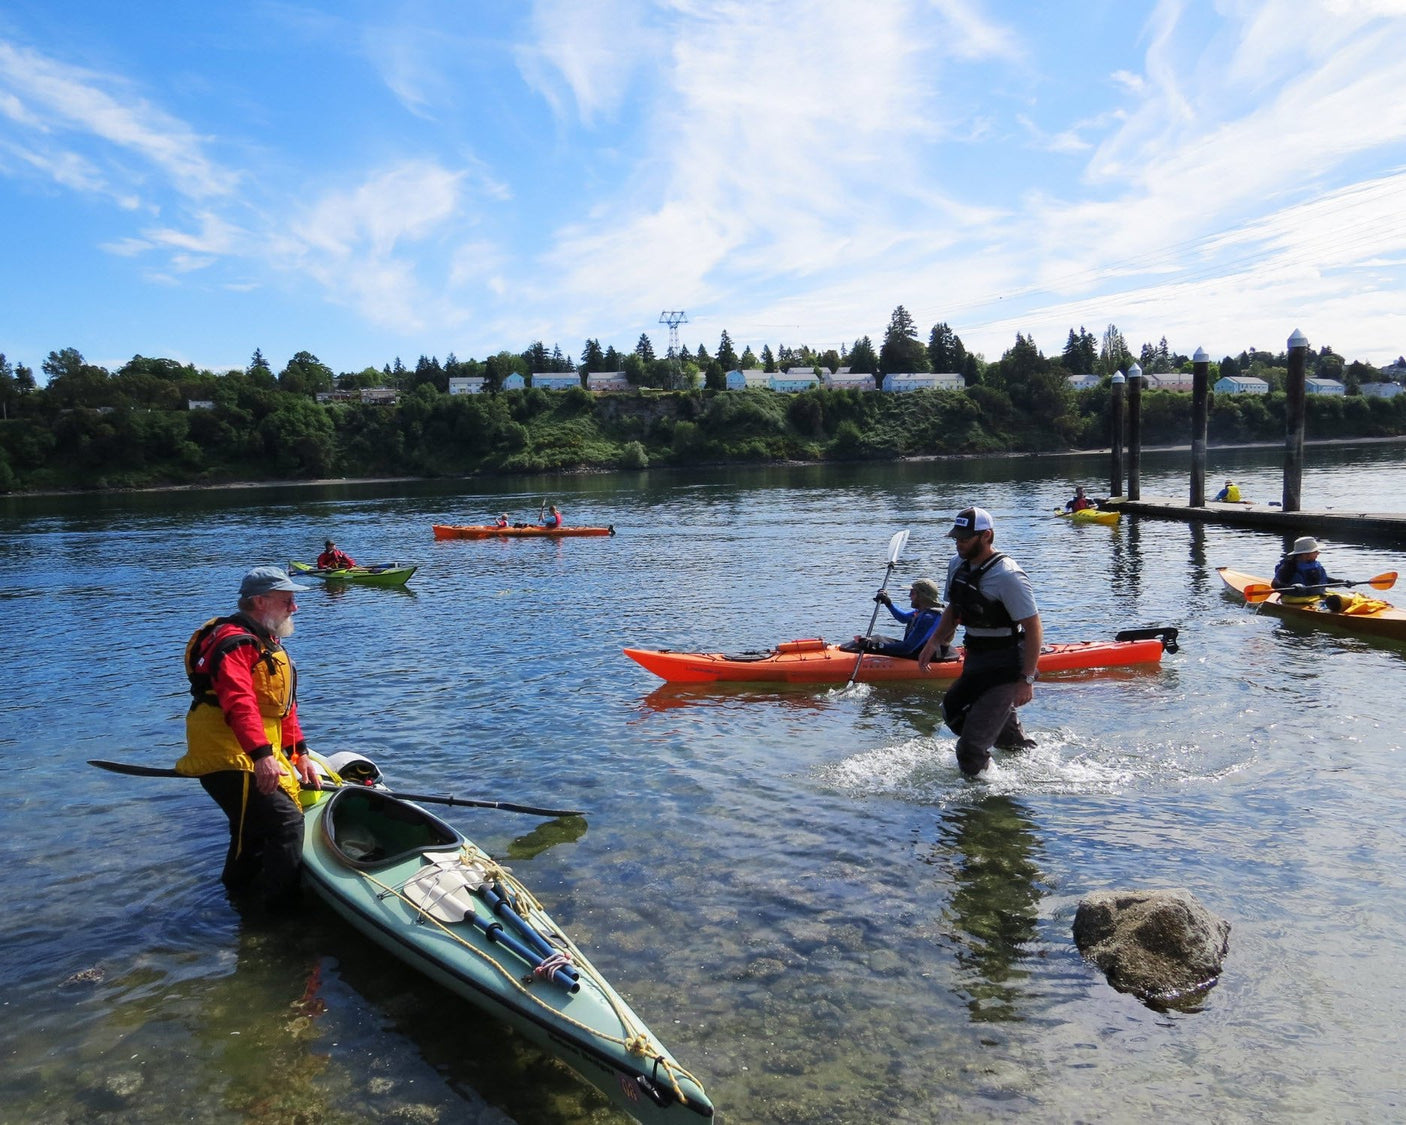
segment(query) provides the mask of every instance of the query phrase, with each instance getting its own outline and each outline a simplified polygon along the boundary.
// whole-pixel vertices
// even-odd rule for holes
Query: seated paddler
[[[840,646],[844,651],[865,652],[916,660],[919,653],[935,631],[942,615],[943,606],[939,588],[934,580],[921,578],[914,581],[909,589],[910,609],[904,609],[894,605],[887,592],[881,589],[875,596],[875,600],[886,606],[894,619],[906,625],[903,639],[856,636],[853,641]],[[947,658],[945,650],[938,659]]]
[[[325,541],[324,551],[318,556],[316,564],[318,569],[329,570],[348,569],[356,566],[355,561],[348,555],[337,547],[334,541],[329,539]]]
[[[1304,536],[1295,540],[1290,551],[1283,556],[1277,565],[1271,583],[1273,588],[1282,592],[1281,601],[1292,604],[1313,602],[1325,593],[1327,586],[1344,580],[1331,578],[1318,558],[1323,545],[1311,536]]]

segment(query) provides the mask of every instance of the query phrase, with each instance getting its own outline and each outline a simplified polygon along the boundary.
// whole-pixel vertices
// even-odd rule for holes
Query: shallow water
[[[217,886],[224,831],[216,808],[188,781],[113,776],[82,764],[94,757],[168,766],[179,754],[186,697],[179,652],[196,625],[231,606],[239,575],[250,565],[311,557],[329,533],[362,562],[419,562],[408,591],[317,588],[302,596],[294,639],[303,717],[315,748],[367,752],[400,788],[587,809],[586,829],[499,812],[446,810],[457,825],[509,861],[735,1123],[985,1120],[1138,1120],[1157,1112],[1226,1120],[1367,1121],[1401,1116],[1400,987],[1406,974],[1402,729],[1390,701],[1406,695],[1403,650],[1304,631],[1247,609],[1222,593],[1217,564],[1267,574],[1285,541],[1275,534],[1156,521],[1073,527],[1049,515],[1079,482],[1101,492],[1103,458],[1032,458],[878,466],[0,500],[0,630],[13,657],[0,707],[0,871],[1,1121],[284,1121],[599,1122],[620,1120],[587,1085],[387,958],[317,906],[299,924],[267,929],[241,921]],[[802,635],[843,639],[867,626],[891,533],[913,530],[892,586],[942,572],[951,512],[976,501],[997,515],[999,543],[1032,574],[1050,641],[1095,639],[1132,625],[1176,624],[1183,646],[1158,668],[1046,678],[1024,717],[1039,747],[999,758],[986,781],[962,781],[930,686],[669,689],[619,654],[623,645],[738,651]],[[1113,991],[1075,951],[1069,929],[1079,897],[1098,888],[1185,886],[1234,926],[1224,978],[1193,1011],[1157,1012]],[[1404,510],[1400,446],[1309,449],[1304,505]],[[434,542],[429,524],[536,512],[545,491],[574,522],[614,523],[617,537],[553,542]],[[1255,499],[1279,496],[1277,452],[1217,453],[1209,476],[1233,475]],[[1324,553],[1331,571],[1364,577],[1402,565],[1394,552],[1343,543]],[[1143,466],[1144,495],[1184,495],[1186,455],[1151,455]]]

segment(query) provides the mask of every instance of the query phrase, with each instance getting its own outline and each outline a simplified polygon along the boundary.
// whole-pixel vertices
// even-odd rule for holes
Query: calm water
[[[1144,1120],[1155,1112],[1180,1119],[1358,1121],[1400,1118],[1406,1057],[1399,1030],[1406,968],[1402,729],[1392,701],[1406,698],[1403,652],[1297,630],[1226,598],[1215,565],[1266,573],[1284,545],[1278,535],[1156,522],[1074,528],[1048,514],[1081,482],[1103,491],[1103,459],[1029,459],[836,469],[797,469],[0,501],[0,630],[10,657],[0,709],[0,1005],[0,1121],[261,1121],[618,1122],[591,1089],[392,962],[318,906],[300,924],[271,930],[243,923],[216,883],[225,832],[215,808],[191,781],[118,777],[85,766],[93,756],[168,766],[181,752],[184,640],[207,617],[227,610],[247,566],[313,555],[328,534],[363,562],[418,561],[409,591],[316,589],[302,597],[294,639],[304,722],[317,749],[360,749],[403,788],[588,809],[585,831],[500,812],[445,811],[478,842],[506,856],[679,1058],[703,1079],[727,1123]],[[665,688],[619,654],[623,645],[744,650],[797,636],[849,637],[867,624],[891,534],[913,531],[893,585],[942,572],[950,514],[975,501],[996,513],[999,543],[1031,572],[1051,641],[1097,639],[1129,625],[1176,624],[1183,646],[1158,669],[1043,680],[1025,718],[1039,748],[1000,759],[987,782],[962,782],[932,687],[683,691]],[[1077,955],[1069,931],[1078,898],[1097,888],[1185,886],[1233,924],[1226,974],[1196,1012],[1157,1013],[1114,991]],[[1309,453],[1304,504],[1406,511],[1401,446]],[[615,523],[617,538],[560,542],[434,542],[429,525],[535,512],[545,492],[575,522]],[[1249,497],[1279,497],[1278,453],[1217,453],[1209,476],[1235,475]],[[1331,571],[1361,578],[1406,565],[1393,552],[1343,543],[1325,553]],[[1143,493],[1185,495],[1185,454],[1146,460]]]

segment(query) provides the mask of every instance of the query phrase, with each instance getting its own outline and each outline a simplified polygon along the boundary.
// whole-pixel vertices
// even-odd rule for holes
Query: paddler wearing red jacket
[[[340,550],[331,539],[325,541],[325,549],[318,557],[316,563],[317,569],[347,569],[357,565],[351,557]]]
[[[175,765],[180,774],[195,776],[228,817],[230,842],[221,879],[230,892],[257,891],[267,909],[283,912],[298,901],[303,832],[299,782],[320,786],[297,715],[295,669],[280,641],[294,632],[295,594],[310,589],[294,583],[278,567],[256,567],[242,577],[236,614],[211,619],[191,636],[185,660],[193,701],[186,717],[187,752]]]

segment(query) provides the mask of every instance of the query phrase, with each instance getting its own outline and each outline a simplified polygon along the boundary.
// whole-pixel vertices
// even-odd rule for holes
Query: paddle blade
[[[1252,583],[1245,586],[1242,592],[1247,604],[1257,604],[1264,601],[1276,591],[1271,585],[1262,583]]]
[[[134,776],[159,777],[185,777],[172,768],[154,767],[101,760],[88,760],[88,764],[112,772]]]
[[[895,534],[890,541],[885,561],[891,566],[896,564],[909,539],[910,532],[906,529]]]
[[[1394,572],[1385,572],[1366,581],[1366,584],[1376,589],[1383,590],[1391,589],[1395,585],[1398,575]]]

